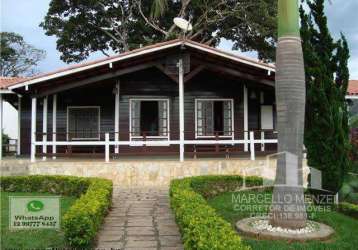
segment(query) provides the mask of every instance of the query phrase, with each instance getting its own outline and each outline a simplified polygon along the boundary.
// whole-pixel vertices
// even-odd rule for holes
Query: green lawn
[[[274,241],[260,240],[260,241],[248,238],[244,238],[244,242],[252,247],[253,250],[266,250],[273,249],[271,250],[284,249],[300,249],[305,250],[312,249],[333,250],[358,249],[358,220],[357,220],[334,211],[316,212],[309,215],[313,216],[314,220],[324,223],[333,227],[336,233],[328,242],[321,242],[313,241],[304,243],[281,241]],[[240,219],[247,217],[251,214],[247,212],[240,212],[240,207],[235,207],[233,202],[232,195],[237,193],[225,193],[213,198],[208,201],[210,205],[216,209],[219,214],[233,225]],[[267,212],[267,209],[262,206],[255,207],[251,206],[256,212]],[[259,194],[271,196],[271,191],[258,191],[254,193],[251,190],[251,194]],[[245,204],[253,205],[258,205],[254,202],[250,201]],[[246,210],[246,208],[241,208],[241,210]],[[250,194],[248,191],[244,194]]]
[[[32,249],[57,248],[65,248],[65,241],[63,232],[58,231],[54,230],[44,229],[28,230],[10,231],[8,226],[9,220],[9,205],[8,196],[36,196],[34,195],[42,196],[51,196],[52,194],[35,193],[5,192],[1,192],[1,238],[2,242],[1,243],[2,249]],[[75,197],[61,197],[61,217],[69,209],[76,199]]]

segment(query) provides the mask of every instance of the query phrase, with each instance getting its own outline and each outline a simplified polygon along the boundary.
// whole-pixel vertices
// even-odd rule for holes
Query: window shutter
[[[223,120],[224,128],[224,134],[225,136],[229,136],[232,135],[232,129],[233,131],[232,124],[232,111],[233,107],[232,106],[232,102],[228,100],[223,102],[223,116],[224,122]]]
[[[205,101],[205,123],[206,121],[205,128],[205,135],[211,136],[214,135],[214,110],[213,112],[214,105],[213,101]]]
[[[213,111],[213,102],[211,101],[198,100],[197,103],[197,111],[196,109],[197,115],[197,131],[196,131],[198,136],[202,136],[213,135],[214,126]]]
[[[141,102],[138,100],[131,100],[131,135],[134,136],[140,136],[140,108]]]
[[[168,102],[165,100],[161,101],[158,101],[158,105],[159,113],[158,111],[159,117],[159,135],[162,136],[167,136],[168,134]]]

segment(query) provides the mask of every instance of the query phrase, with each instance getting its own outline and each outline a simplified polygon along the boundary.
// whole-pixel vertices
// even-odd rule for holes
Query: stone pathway
[[[179,231],[174,219],[174,216],[170,208],[168,192],[168,188],[151,188],[147,189],[129,188],[114,188],[112,209],[106,218],[103,227],[99,233],[97,249],[116,249],[135,250],[139,249],[148,250],[182,250],[184,249],[182,244]]]

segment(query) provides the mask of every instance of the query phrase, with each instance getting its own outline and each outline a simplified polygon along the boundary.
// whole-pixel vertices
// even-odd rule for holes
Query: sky
[[[46,36],[44,30],[39,25],[45,16],[47,12],[50,0],[0,0],[0,13],[1,31],[14,32],[18,33],[23,36],[26,42],[33,45],[37,48],[45,50],[47,54],[45,59],[38,64],[38,71],[43,72],[49,72],[67,65],[60,60],[60,54],[56,49],[56,38],[52,37]],[[326,11],[328,18],[329,29],[334,37],[338,38],[341,31],[346,36],[349,44],[351,57],[349,63],[351,79],[358,79],[358,20],[357,16],[358,6],[358,0],[331,0],[332,4],[326,4]],[[16,118],[9,106],[5,104],[5,130],[9,132],[13,137],[16,137],[16,129],[14,125]],[[231,51],[231,41],[222,41],[220,48],[227,51]],[[90,56],[89,60],[103,57],[103,53],[96,53]],[[245,53],[246,56],[254,57],[256,53]],[[236,51],[234,53],[241,53]]]

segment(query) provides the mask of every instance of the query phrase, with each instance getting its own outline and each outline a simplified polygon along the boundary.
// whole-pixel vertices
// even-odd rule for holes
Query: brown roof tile
[[[350,80],[349,82],[348,89],[347,91],[348,95],[358,95],[358,80]]]
[[[0,89],[7,89],[7,87],[23,81],[29,79],[26,77],[0,77]]]

